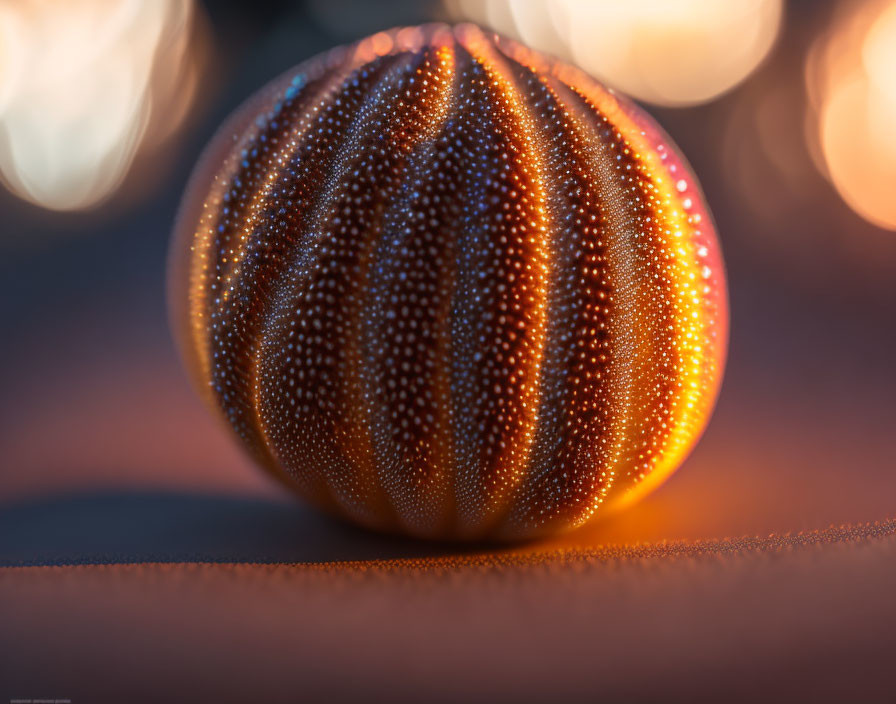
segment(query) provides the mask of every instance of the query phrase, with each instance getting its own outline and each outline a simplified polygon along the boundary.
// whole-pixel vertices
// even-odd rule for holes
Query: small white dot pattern
[[[712,223],[695,179],[660,130],[641,111],[576,70],[472,27],[435,25],[380,34],[299,67],[267,88],[221,131],[197,175],[179,226],[173,287],[185,354],[205,396],[260,463],[314,504],[368,527],[426,537],[453,539],[522,539],[582,525],[608,503],[630,501],[656,484],[679,464],[708,420],[724,362],[727,321],[724,275]]]

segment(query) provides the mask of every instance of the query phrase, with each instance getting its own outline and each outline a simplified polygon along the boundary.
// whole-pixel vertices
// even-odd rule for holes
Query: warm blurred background
[[[0,556],[0,563],[141,562],[120,568],[0,570],[1,678],[27,689],[11,695],[42,695],[36,684],[54,683],[56,696],[105,691],[108,700],[171,700],[164,685],[203,676],[202,699],[294,697],[296,692],[364,694],[372,681],[411,701],[434,683],[424,700],[449,701],[469,683],[457,672],[474,673],[475,686],[523,702],[550,691],[566,702],[597,691],[662,695],[724,691],[737,680],[741,695],[792,684],[794,699],[884,701],[852,695],[858,682],[891,694],[896,621],[892,543],[782,561],[729,561],[676,568],[618,567],[600,552],[591,567],[483,585],[471,579],[428,582],[426,589],[384,579],[375,586],[338,575],[338,560],[428,555],[456,550],[363,535],[300,507],[247,461],[201,406],[180,367],[167,328],[165,290],[167,240],[190,170],[224,117],[271,78],[313,54],[395,25],[467,18],[573,62],[643,103],[690,159],[715,216],[728,268],[732,319],[729,364],[718,407],[701,444],[671,480],[640,504],[568,537],[519,551],[794,532],[893,517],[896,503],[896,0],[380,0],[143,0],[0,0]],[[256,566],[261,561],[331,563],[318,578],[301,566]],[[153,561],[194,563],[180,568],[152,566]],[[208,561],[239,562],[230,568],[198,564]],[[283,673],[301,673],[303,691]]]
[[[167,240],[186,180],[202,148],[225,116],[271,77],[320,51],[394,25],[467,18],[574,62],[642,101],[689,157],[715,215],[729,270],[732,319],[730,363],[716,414],[698,450],[670,482],[641,505],[572,539],[590,541],[702,537],[815,528],[834,522],[882,519],[896,510],[896,139],[896,1],[784,2],[777,0],[644,0],[622,3],[587,0],[447,0],[440,2],[337,0],[290,2],[91,1],[7,0],[0,3],[0,198],[0,321],[5,332],[0,350],[0,504],[59,507],[102,491],[107,503],[148,490],[203,496],[221,493],[286,500],[241,454],[201,408],[179,367],[167,329],[164,289]]]

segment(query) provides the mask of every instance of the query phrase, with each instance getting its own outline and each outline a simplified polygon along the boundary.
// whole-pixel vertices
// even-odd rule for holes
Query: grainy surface
[[[893,669],[896,574],[896,522],[888,522],[764,539],[436,559],[317,564],[159,564],[9,568],[0,572],[2,615],[0,679],[11,693],[50,692],[86,701],[239,700],[509,701],[890,701],[896,682]]]

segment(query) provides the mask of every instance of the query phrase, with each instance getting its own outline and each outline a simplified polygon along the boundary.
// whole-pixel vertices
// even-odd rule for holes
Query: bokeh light
[[[829,33],[819,38],[809,54],[806,69],[807,85],[813,109],[809,122],[810,148],[818,164],[850,207],[867,220],[881,227],[896,230],[896,128],[896,0],[866,0],[842,5]]]
[[[619,2],[612,0],[444,0],[449,14],[456,19],[468,19],[520,40],[536,48],[573,62],[609,85],[643,101],[666,106],[687,106],[709,101],[735,86],[749,75],[770,51],[779,30],[782,14],[782,0],[634,0]]]
[[[141,151],[148,152],[162,143],[179,127],[189,108],[197,83],[197,65],[204,43],[195,40],[195,8],[190,0],[83,0],[71,3],[19,0],[0,3],[0,174],[6,186],[18,196],[49,209],[74,210],[92,207],[114,192]]]

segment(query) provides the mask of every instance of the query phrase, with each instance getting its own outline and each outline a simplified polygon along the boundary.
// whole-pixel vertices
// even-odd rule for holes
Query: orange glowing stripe
[[[708,333],[714,323],[706,314],[698,287],[700,283],[699,272],[703,265],[697,258],[696,230],[681,207],[681,200],[655,149],[646,137],[642,128],[619,103],[612,93],[598,88],[586,73],[571,66],[547,61],[540,55],[516,43],[502,42],[501,47],[515,59],[540,72],[554,76],[567,85],[575,85],[606,116],[623,135],[634,151],[644,176],[658,191],[660,203],[653,210],[669,236],[662,248],[676,247],[677,254],[667,272],[670,276],[678,322],[684,321],[675,332],[672,341],[682,365],[677,381],[682,392],[673,396],[670,417],[672,430],[666,435],[664,444],[652,456],[662,459],[614,504],[619,507],[631,504],[658,486],[670,476],[697,440],[693,428],[703,425],[714,401],[703,389],[715,374],[718,360],[707,347]]]
[[[444,32],[435,33],[429,44],[437,45],[436,54],[437,73],[427,78],[437,85],[438,90],[430,100],[434,106],[435,117],[423,123],[423,127],[415,137],[417,142],[424,142],[436,138],[442,130],[449,115],[453,96],[453,82],[456,66],[456,59],[453,47],[450,43],[450,33]],[[378,482],[375,462],[371,461],[362,470],[363,476],[360,481],[365,482],[370,491],[380,496],[401,525],[408,529],[411,525],[392,500],[390,494],[381,488]],[[428,483],[423,491],[424,499],[416,499],[421,505],[427,497],[440,497],[449,494],[448,483],[453,477],[449,471],[440,471],[430,476],[441,480]],[[370,458],[374,455],[369,431],[372,425],[373,410],[371,400],[363,395],[355,397],[355,404],[364,408],[366,432],[363,439],[369,449]],[[435,442],[440,446],[440,467],[444,470],[448,466],[450,453],[445,447],[450,441],[450,432],[444,439]],[[398,41],[398,47],[413,46],[423,41],[415,33],[402,37],[403,43]],[[362,443],[347,430],[345,435],[347,442]],[[431,66],[429,60],[417,71],[418,76]],[[349,388],[357,389],[360,384],[348,383]],[[358,373],[349,365],[352,374]]]
[[[601,471],[601,477],[589,507],[583,511],[580,517],[572,522],[572,526],[582,525],[591,518],[606,498],[617,477],[616,467],[626,443],[625,427],[629,419],[630,403],[619,403],[619,408],[614,408],[613,421],[613,429],[610,433],[612,441],[607,448],[595,447],[594,450],[605,464]],[[563,84],[552,86],[547,78],[541,73],[542,84],[556,100],[558,104],[566,106],[566,117],[570,122],[574,132],[584,144],[590,142],[591,125],[584,120],[579,110],[570,106],[568,98],[562,97],[557,90],[573,92],[571,88]],[[536,67],[526,63],[529,68],[536,72]],[[595,179],[600,182],[601,177],[597,175]],[[595,190],[599,191],[600,187],[596,185]],[[611,399],[611,406],[616,399]]]
[[[534,265],[538,268],[533,277],[535,287],[531,326],[527,326],[527,332],[531,331],[532,353],[527,376],[528,382],[521,386],[521,405],[525,412],[521,423],[524,442],[518,455],[510,453],[515,460],[510,467],[512,483],[504,482],[503,491],[493,496],[492,513],[495,520],[500,519],[500,511],[510,500],[513,489],[517,488],[524,478],[524,471],[518,468],[526,466],[531,449],[538,417],[540,372],[544,354],[548,285],[550,274],[550,262],[547,244],[548,222],[545,205],[547,197],[542,175],[544,170],[540,157],[541,145],[537,138],[537,129],[527,108],[520,100],[516,89],[492,43],[485,39],[481,31],[473,25],[463,25],[454,30],[458,40],[483,67],[509,109],[519,128],[519,133],[528,148],[523,154],[518,155],[534,186],[535,208],[538,218],[534,225],[535,239],[530,235],[529,242],[535,245]],[[501,477],[507,477],[507,472],[502,472]],[[524,163],[527,157],[531,164]]]
[[[709,413],[711,401],[705,390],[707,367],[713,363],[704,341],[710,339],[708,332],[713,323],[705,315],[699,284],[700,263],[697,256],[696,231],[681,207],[681,199],[654,147],[646,138],[641,127],[634,122],[624,110],[618,109],[616,116],[617,125],[635,151],[643,174],[657,188],[660,203],[653,211],[663,224],[667,236],[662,249],[674,248],[676,255],[667,266],[674,301],[676,328],[671,341],[677,352],[681,368],[677,380],[681,392],[672,396],[670,418],[671,429],[653,455],[655,464],[649,472],[639,477],[639,481],[620,498],[617,505],[623,507],[633,503],[663,483],[674,471],[698,439],[692,428],[703,425]]]

